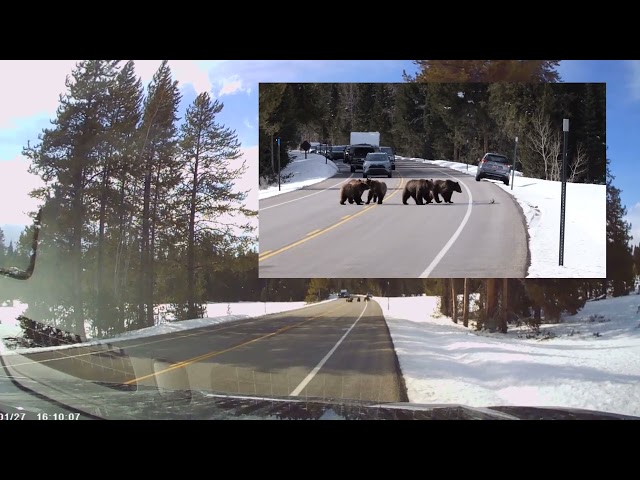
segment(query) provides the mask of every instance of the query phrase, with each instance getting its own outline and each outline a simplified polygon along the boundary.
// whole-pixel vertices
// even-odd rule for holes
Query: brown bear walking
[[[363,205],[362,195],[369,187],[366,182],[360,179],[355,179],[348,182],[341,187],[340,194],[340,204],[345,206],[345,202],[348,200],[350,204],[353,204],[354,202],[359,205]]]
[[[432,203],[432,197],[433,181],[424,179],[414,179],[406,182],[403,192],[402,200],[403,204],[408,205],[407,201],[410,197],[413,198],[417,205],[424,205],[423,200],[427,204]]]
[[[370,204],[371,201],[376,202],[381,205],[385,196],[387,192],[387,186],[385,182],[369,179],[367,179],[366,182],[369,187],[368,200],[367,198],[366,204]]]
[[[432,192],[436,203],[441,203],[441,201],[438,196],[441,195],[446,203],[453,203],[451,199],[453,192],[463,193],[462,192],[459,182],[448,179],[444,180],[432,180],[433,186]]]

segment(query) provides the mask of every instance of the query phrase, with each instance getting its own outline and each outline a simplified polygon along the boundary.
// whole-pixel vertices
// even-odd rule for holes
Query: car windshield
[[[355,147],[353,150],[353,155],[356,156],[365,156],[369,153],[373,152],[375,148],[371,147]]]
[[[495,163],[508,164],[509,162],[507,157],[498,155],[487,155],[485,158],[486,161],[494,162]]]
[[[380,150],[385,153],[389,154],[393,154],[393,149],[390,147],[380,147]]]
[[[284,67],[279,61],[264,61],[255,76],[250,61],[146,60],[0,61],[5,97],[0,119],[0,419],[76,419],[78,412],[111,419],[280,419],[293,417],[331,419],[493,418],[500,408],[540,408],[527,415],[550,418],[541,407],[589,408],[640,416],[640,254],[637,218],[640,195],[623,181],[625,136],[609,136],[615,153],[609,165],[606,150],[606,95],[611,83],[534,82],[526,85],[527,101],[523,104],[523,88],[501,84],[430,84],[426,113],[415,109],[425,103],[425,92],[413,83],[307,83],[325,71],[291,66],[290,83],[265,82]],[[373,60],[370,68],[355,67],[343,80],[369,82],[402,75],[403,63],[393,75],[384,60]],[[565,228],[562,181],[563,117],[571,119]],[[393,112],[393,122],[369,112]],[[344,155],[335,140],[351,140]],[[154,445],[166,445],[174,437],[163,436]],[[542,139],[550,142],[545,149],[534,148]]]

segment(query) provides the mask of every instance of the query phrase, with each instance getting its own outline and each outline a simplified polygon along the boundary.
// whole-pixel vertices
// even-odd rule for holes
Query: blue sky
[[[245,157],[251,170],[243,182],[243,188],[252,190],[248,201],[250,208],[257,208],[257,181],[255,169],[257,154],[258,83],[264,82],[401,82],[403,69],[412,72],[416,69],[410,60],[363,61],[269,60],[251,61],[193,61],[181,60],[169,62],[183,94],[182,111],[201,91],[207,91],[226,105],[217,120],[236,130],[245,150]],[[26,172],[26,162],[21,157],[21,150],[28,140],[35,142],[38,134],[55,114],[58,95],[64,91],[65,76],[73,69],[74,61],[0,61],[0,71],[7,72],[0,81],[0,104],[4,106],[0,111],[0,224],[25,223],[25,211],[31,209],[23,193],[39,183]],[[640,61],[634,60],[577,60],[561,62],[560,72],[565,82],[607,82],[607,131],[610,157],[616,185],[623,190],[622,197],[628,211],[628,218],[633,224],[635,243],[640,242],[640,189],[635,188],[637,176],[634,164],[640,152]],[[161,61],[136,61],[138,75],[147,84]]]

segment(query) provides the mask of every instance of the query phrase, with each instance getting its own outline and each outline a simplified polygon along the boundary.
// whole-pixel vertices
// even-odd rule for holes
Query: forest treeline
[[[281,169],[290,161],[290,150],[298,149],[303,141],[347,145],[351,131],[376,131],[381,133],[381,144],[393,147],[399,156],[439,159],[474,164],[487,152],[503,153],[512,159],[518,136],[517,167],[526,176],[550,180],[561,179],[562,138],[563,119],[570,119],[569,152],[569,182],[606,184],[606,85],[598,83],[427,83],[409,82],[392,84],[378,83],[312,83],[260,84],[260,174],[264,181],[272,181],[277,175],[277,152],[273,139],[281,137]]]

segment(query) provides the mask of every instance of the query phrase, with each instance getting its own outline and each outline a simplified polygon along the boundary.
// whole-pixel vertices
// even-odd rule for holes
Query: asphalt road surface
[[[526,222],[521,209],[512,196],[489,181],[476,182],[474,177],[447,168],[405,160],[398,160],[392,179],[376,178],[387,183],[388,193],[382,205],[339,204],[339,192],[342,184],[352,178],[362,178],[362,172],[351,174],[347,166],[337,161],[340,171],[335,176],[317,184],[259,201],[259,277],[265,278],[525,278],[529,264],[528,240]],[[451,204],[416,205],[411,198],[408,205],[402,205],[402,191],[405,183],[413,178],[452,179],[462,183],[462,193],[454,192]]]
[[[25,355],[12,355],[2,358],[12,374],[26,381],[56,386],[56,378],[59,385],[63,377],[98,382],[120,388],[156,388],[164,392],[174,390],[193,390],[227,394],[356,400],[378,402],[407,402],[406,392],[389,332],[380,307],[376,302],[349,302],[339,299],[293,311],[170,334],[97,346],[78,347]]]

